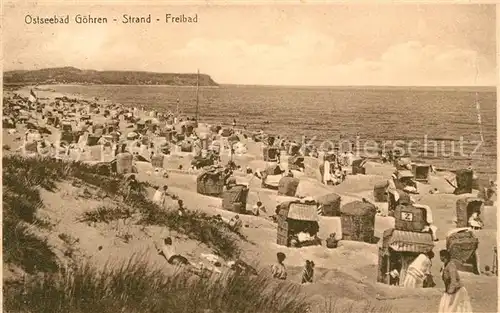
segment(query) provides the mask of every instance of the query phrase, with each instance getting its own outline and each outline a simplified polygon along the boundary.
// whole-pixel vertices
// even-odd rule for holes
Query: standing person
[[[432,259],[434,257],[434,253],[430,250],[427,254],[421,253],[409,266],[402,284],[403,287],[416,288],[423,288],[424,282],[427,277],[431,275]]]
[[[440,258],[443,263],[444,267],[442,271],[442,278],[445,285],[445,291],[441,299],[438,311],[438,313],[468,313],[472,312],[472,309],[467,291],[461,282],[455,262],[457,261],[451,259],[450,253],[446,250],[440,250]]]
[[[266,210],[261,201],[258,201],[257,204],[252,207],[252,211],[251,212],[254,216],[258,216],[260,215],[260,211],[266,212]]]
[[[164,206],[165,200],[167,195],[168,187],[167,185],[164,185],[163,188],[158,187],[158,188],[153,197],[153,202],[162,207]]]
[[[312,283],[313,281],[314,271],[314,267],[315,265],[313,261],[306,260],[306,263],[302,273],[302,284],[308,283]]]
[[[184,216],[186,212],[186,208],[184,207],[183,200],[179,199],[178,202],[178,215],[180,216]]]
[[[283,262],[286,258],[285,254],[281,252],[277,252],[277,263],[273,264],[271,268],[272,276],[274,278],[276,278],[282,280],[286,280],[287,276],[287,272]]]

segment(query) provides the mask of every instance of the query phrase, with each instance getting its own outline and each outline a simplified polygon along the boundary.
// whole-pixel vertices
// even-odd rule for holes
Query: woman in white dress
[[[431,275],[432,259],[434,257],[434,253],[430,250],[427,254],[422,253],[411,263],[406,272],[406,274],[402,284],[403,287],[414,288],[423,288],[424,282],[427,277]]]
[[[472,313],[472,309],[467,291],[461,282],[455,262],[457,261],[451,259],[450,253],[446,250],[440,250],[440,258],[444,265],[442,276],[445,286],[445,291],[441,299],[438,311],[438,313]]]

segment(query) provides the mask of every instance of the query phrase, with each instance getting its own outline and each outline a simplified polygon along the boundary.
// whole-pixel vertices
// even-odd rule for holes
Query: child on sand
[[[186,212],[186,209],[183,204],[183,200],[179,199],[178,202],[178,215],[180,216],[184,216]]]
[[[252,208],[252,209],[251,213],[255,216],[259,216],[260,215],[260,211],[266,212],[266,210],[261,201],[258,201]]]
[[[286,280],[287,276],[287,272],[283,262],[286,258],[285,254],[281,252],[277,252],[277,263],[273,264],[271,268],[272,277],[275,278],[282,280]]]
[[[165,201],[167,194],[168,186],[164,184],[163,188],[158,187],[153,197],[153,202],[162,207],[164,206]]]
[[[302,284],[308,283],[312,283],[313,281],[314,271],[314,267],[315,265],[313,261],[306,260],[306,263],[302,273]]]
[[[229,222],[229,226],[232,230],[237,232],[241,229],[242,225],[242,222],[238,215],[234,216],[236,217],[231,218],[231,220]]]

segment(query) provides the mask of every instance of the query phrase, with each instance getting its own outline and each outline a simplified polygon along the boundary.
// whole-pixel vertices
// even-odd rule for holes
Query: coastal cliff
[[[144,72],[138,71],[107,71],[83,70],[72,67],[62,67],[60,68],[51,68],[36,70],[17,70],[4,72],[4,84],[9,85],[44,84],[94,84],[139,85],[161,85],[184,86],[196,86],[197,82],[197,74],[167,73]],[[199,86],[219,86],[209,75],[203,74],[199,74]]]

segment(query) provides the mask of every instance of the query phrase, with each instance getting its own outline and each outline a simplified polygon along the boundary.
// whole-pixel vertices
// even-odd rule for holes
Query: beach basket
[[[302,156],[290,156],[288,160],[288,169],[291,170],[296,170],[298,171],[305,170],[304,157]]]
[[[288,146],[288,154],[292,156],[294,156],[298,154],[300,150],[301,146],[297,144],[293,144],[293,143]]]
[[[25,144],[25,148],[26,152],[30,153],[34,153],[38,152],[38,146],[36,141],[32,141]]]
[[[394,211],[398,205],[403,204],[411,204],[411,200],[409,194],[402,190],[393,190],[388,192],[388,208],[389,216],[394,216]],[[397,199],[396,201],[396,193],[399,197],[398,201]]]
[[[119,153],[116,157],[116,169],[118,174],[132,173],[133,161],[133,155],[129,153]]]
[[[384,182],[383,182],[375,184],[373,192],[373,195],[375,202],[387,202],[388,200],[387,192],[388,182],[386,181]]]
[[[461,261],[462,263],[466,263],[476,251],[478,247],[479,241],[477,237],[473,233],[473,232],[467,229],[464,229],[447,236],[446,241],[446,248],[449,252],[452,258]]]
[[[87,146],[93,146],[98,145],[98,140],[99,142],[100,137],[95,136],[91,135],[90,134],[87,138]]]
[[[427,183],[428,183],[430,172],[431,166],[427,164],[416,163],[412,163],[412,171],[416,181]]]
[[[484,203],[482,199],[475,197],[468,197],[466,198],[458,199],[456,203],[456,210],[457,220],[456,227],[468,227],[468,221],[471,215],[475,212],[481,213]]]
[[[181,153],[182,152],[191,152],[193,151],[193,147],[192,143],[185,141],[180,144]]]
[[[362,242],[373,243],[374,231],[375,217],[377,210],[375,206],[369,203],[361,201],[355,201],[346,204],[341,207],[341,223],[343,238],[343,240],[362,241]]]
[[[398,230],[406,231],[421,232],[427,224],[426,221],[426,211],[424,208],[416,207],[410,204],[402,204],[397,206],[394,212],[395,222],[395,229]]]
[[[153,168],[163,168],[164,159],[164,155],[162,154],[156,154],[152,156],[151,161],[151,165],[152,163]]]
[[[92,161],[102,161],[103,159],[103,151],[102,146],[98,145],[90,147],[90,156]]]
[[[243,214],[246,213],[246,207],[247,199],[249,191],[248,187],[244,185],[236,185],[228,189],[223,192],[222,197],[222,208],[225,210]]]
[[[340,216],[341,199],[340,195],[333,193],[329,193],[331,194],[326,194],[321,196],[315,197],[315,201],[320,205],[321,211],[321,215],[326,216]]]
[[[285,176],[280,179],[278,185],[278,195],[284,195],[294,197],[296,193],[300,181],[298,178],[290,177]]]
[[[223,169],[218,169],[210,168],[198,175],[197,180],[197,192],[201,194],[210,196],[219,197],[222,195],[224,186],[224,176]]]
[[[263,157],[264,161],[271,162],[277,162],[280,152],[278,148],[276,147],[263,146]]]
[[[222,130],[221,136],[224,137],[229,137],[233,134],[233,130],[229,128],[226,128]]]
[[[46,124],[49,125],[55,125],[55,117],[49,116],[47,118]]]
[[[290,235],[296,233],[298,229],[304,228],[304,226],[313,226],[319,231],[319,226],[318,222],[319,218],[317,212],[317,203],[313,201],[303,202],[305,201],[288,201],[280,203],[276,208],[277,218],[277,245],[290,246]]]
[[[360,174],[366,174],[366,170],[365,169],[362,165],[364,164],[364,160],[362,159],[357,159],[352,162],[352,173],[353,175]]]
[[[457,187],[454,192],[455,195],[458,195],[468,193],[472,193],[473,177],[473,171],[469,169],[461,169],[463,170],[458,170],[456,173],[456,179]]]
[[[68,143],[73,143],[74,141],[74,134],[72,132],[68,132],[66,131],[61,133],[60,141]]]

